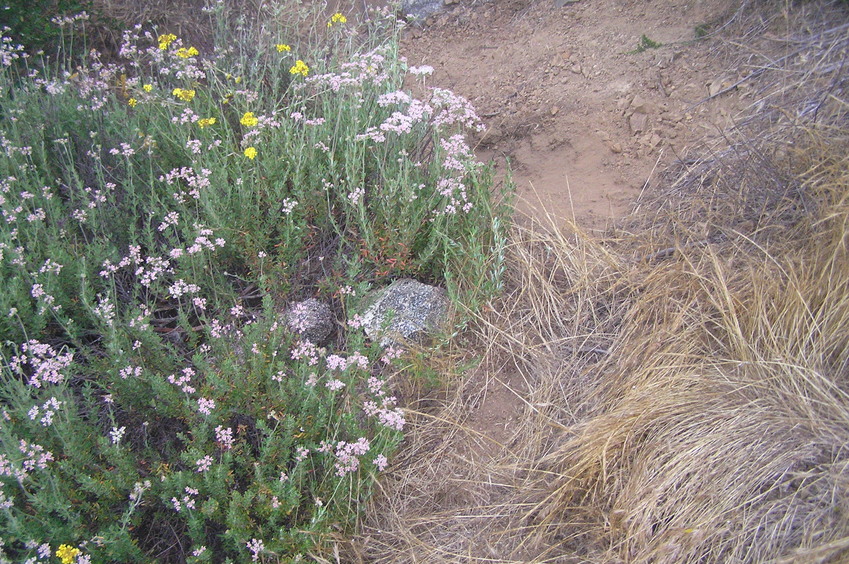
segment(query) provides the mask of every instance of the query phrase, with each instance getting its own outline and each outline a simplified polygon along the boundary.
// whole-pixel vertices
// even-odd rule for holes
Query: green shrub
[[[436,88],[425,101],[400,90],[405,75],[427,73],[427,69],[408,69],[398,56],[394,17],[384,20],[362,41],[337,17],[316,47],[296,44],[293,28],[239,28],[240,40],[219,36],[215,53],[201,53],[175,36],[136,28],[125,33],[121,63],[102,62],[96,53],[45,64],[29,58],[25,76],[13,62],[21,51],[11,39],[3,42],[0,72],[0,274],[6,282],[0,292],[0,525],[3,556],[16,561],[53,555],[64,561],[282,561],[323,550],[336,531],[348,529],[402,437],[404,414],[391,390],[392,359],[356,329],[359,303],[372,286],[403,275],[448,285],[458,303],[474,309],[499,290],[506,206],[492,191],[492,171],[474,161],[464,134],[480,124],[466,100]],[[288,303],[313,295],[331,303],[340,326],[334,341],[322,348],[301,339],[284,314]],[[231,17],[221,1],[207,9],[213,18]]]

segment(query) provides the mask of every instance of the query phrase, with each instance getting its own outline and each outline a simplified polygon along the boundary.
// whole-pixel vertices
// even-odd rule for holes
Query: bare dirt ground
[[[518,209],[536,216],[547,212],[563,218],[575,218],[584,227],[603,227],[608,220],[622,216],[657,170],[682,155],[706,134],[715,134],[729,126],[738,110],[745,105],[745,86],[717,95],[744,77],[727,71],[725,62],[710,52],[705,42],[694,41],[697,29],[713,29],[732,16],[728,0],[665,0],[649,2],[614,0],[582,0],[558,6],[551,0],[459,1],[405,33],[402,50],[412,64],[429,64],[436,69],[428,84],[450,89],[470,99],[489,128],[478,140],[477,151],[482,160],[510,161],[520,198]],[[663,46],[639,50],[643,37]]]

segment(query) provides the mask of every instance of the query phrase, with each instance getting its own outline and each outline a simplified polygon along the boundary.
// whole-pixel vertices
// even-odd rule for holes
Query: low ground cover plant
[[[0,556],[9,561],[294,561],[322,551],[329,537],[350,527],[404,434],[405,415],[393,393],[393,377],[403,370],[404,360],[367,341],[357,327],[358,308],[371,287],[408,275],[447,286],[458,308],[472,310],[498,290],[506,206],[492,191],[492,171],[474,160],[466,135],[482,126],[469,103],[448,91],[430,88],[422,100],[403,89],[405,78],[423,82],[431,69],[408,67],[397,53],[398,22],[387,12],[373,14],[368,31],[357,31],[342,13],[325,17],[305,35],[285,15],[296,12],[294,3],[272,5],[254,26],[225,1],[206,5],[216,47],[205,53],[173,33],[136,26],[125,31],[118,61],[85,49],[85,13],[55,20],[62,30],[60,57],[29,54],[5,29],[0,56],[0,277]],[[331,303],[339,325],[330,343],[311,343],[283,315],[289,303],[314,296]]]

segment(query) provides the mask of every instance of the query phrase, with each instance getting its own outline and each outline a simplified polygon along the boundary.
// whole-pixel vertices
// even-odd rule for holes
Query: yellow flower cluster
[[[172,92],[173,95],[177,97],[181,100],[187,102],[191,102],[195,95],[195,90],[190,90],[178,88],[175,88]]]
[[[161,34],[157,39],[159,43],[159,50],[166,50],[172,42],[173,43],[177,39],[176,35],[172,34]]]
[[[337,23],[343,24],[347,22],[347,18],[341,13],[337,12],[331,18],[327,25],[328,28],[332,26]]]
[[[287,44],[276,44],[276,49],[279,53],[291,51],[291,46]]]
[[[67,544],[62,544],[56,551],[55,555],[60,559],[62,564],[72,564],[76,557],[81,553],[80,549]]]
[[[211,118],[203,118],[198,120],[197,122],[198,126],[202,129],[208,126],[214,125],[217,121],[217,119],[213,117],[209,117]]]
[[[198,50],[194,47],[190,47],[188,48],[179,48],[176,53],[178,57],[186,59],[196,56],[199,54]]]
[[[248,127],[256,126],[260,120],[254,116],[253,112],[246,112],[240,120],[240,123],[245,126]]]
[[[305,77],[308,75],[310,69],[307,64],[303,61],[299,59],[289,70],[290,74],[297,75],[295,74],[300,74]]]
[[[252,160],[257,156],[257,152],[256,148],[253,147],[249,147],[244,150],[244,155],[248,158]]]
[[[150,84],[144,84],[143,87],[142,87],[145,92],[151,92],[153,88],[154,87]]]
[[[134,108],[137,105],[138,101],[137,99],[133,98],[129,98],[128,102],[127,102],[129,106]]]

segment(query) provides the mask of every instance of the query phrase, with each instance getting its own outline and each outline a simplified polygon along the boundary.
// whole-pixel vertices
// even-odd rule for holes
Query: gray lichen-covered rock
[[[307,340],[316,345],[323,344],[333,331],[335,321],[330,306],[313,298],[292,304],[286,311],[285,315],[287,324],[291,331],[300,335],[302,339]]]
[[[362,316],[362,325],[368,337],[373,340],[380,340],[381,345],[386,346],[397,344],[408,340],[412,341],[419,340],[427,333],[434,333],[444,326],[448,313],[449,301],[444,289],[424,284],[412,279],[399,279],[387,287],[375,293],[373,300]]]
[[[410,16],[415,19],[423,20],[443,9],[444,5],[446,4],[444,0],[403,0],[401,4],[401,13],[405,16]]]

